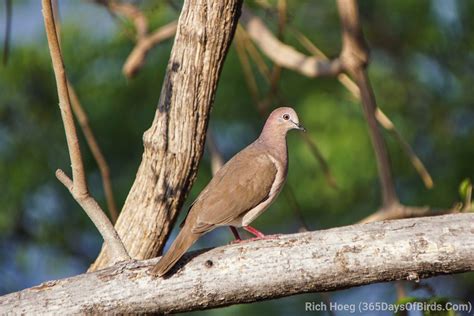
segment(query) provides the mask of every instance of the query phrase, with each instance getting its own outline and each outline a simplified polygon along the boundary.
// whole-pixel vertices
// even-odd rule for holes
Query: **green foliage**
[[[463,180],[459,186],[459,191],[460,197],[464,200],[466,199],[468,195],[468,191],[472,190],[472,184],[470,179],[468,178],[467,178]]]

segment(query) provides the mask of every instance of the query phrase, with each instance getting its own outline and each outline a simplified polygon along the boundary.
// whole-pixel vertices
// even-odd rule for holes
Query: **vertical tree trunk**
[[[138,170],[136,178],[116,224],[116,228],[132,258],[141,259],[151,258],[159,254],[169,234],[184,200],[194,181],[203,151],[209,116],[221,70],[239,18],[242,0],[221,0],[217,1],[195,0],[185,0],[179,20],[178,28],[170,58],[157,109],[152,125],[143,135],[144,151],[141,164]],[[96,270],[108,265],[109,261],[103,247],[102,251],[90,270]]]

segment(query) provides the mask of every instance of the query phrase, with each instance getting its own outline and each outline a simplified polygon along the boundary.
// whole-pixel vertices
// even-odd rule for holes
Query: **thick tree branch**
[[[143,313],[152,312],[165,313],[189,311],[252,302],[303,293],[329,291],[378,282],[407,279],[412,280],[438,275],[472,271],[474,267],[474,214],[458,214],[435,217],[409,219],[348,226],[321,231],[284,235],[274,239],[235,244],[188,254],[178,264],[169,278],[154,278],[147,273],[159,259],[119,264],[97,272],[45,283],[35,287],[0,297],[0,313],[26,314],[51,313]]]
[[[214,98],[220,73],[238,21],[242,0],[207,1],[203,0],[189,0],[184,2],[178,23],[177,31],[158,105],[152,126],[143,134],[144,154],[134,183],[127,198],[123,209],[116,224],[116,229],[133,258],[142,259],[156,257],[161,251],[196,176],[198,165],[202,155],[210,111]],[[110,263],[103,249],[91,270],[102,268]]]
[[[111,260],[114,262],[131,259],[130,258],[113,226],[98,204],[89,194],[78,140],[72,112],[68,89],[68,81],[66,75],[57,34],[51,0],[43,0],[42,4],[45,27],[57,86],[59,101],[59,105],[64,126],[73,175],[72,180],[60,169],[56,173],[57,177],[68,189],[76,201],[82,206],[84,210],[94,223],[109,247],[111,254]]]

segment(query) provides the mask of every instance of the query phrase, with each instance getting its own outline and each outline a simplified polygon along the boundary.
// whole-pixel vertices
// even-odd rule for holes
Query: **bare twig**
[[[123,66],[122,71],[126,77],[130,78],[137,74],[142,67],[145,63],[146,57],[149,51],[154,47],[160,43],[174,36],[176,32],[177,28],[177,21],[173,21],[156,30],[156,31],[149,35],[139,39],[136,44],[134,48],[127,58]]]
[[[78,121],[91,152],[98,166],[101,175],[103,187],[108,209],[111,217],[112,223],[115,223],[118,217],[118,211],[114,197],[110,175],[110,170],[107,162],[92,130],[89,123],[88,117],[82,106],[73,86],[72,86],[68,80],[68,88],[71,100],[72,109]]]
[[[12,9],[12,5],[11,0],[5,0],[5,32],[4,36],[3,55],[3,63],[4,67],[7,64],[9,55],[10,41],[11,31]]]
[[[118,217],[118,212],[113,193],[110,177],[110,171],[108,165],[92,130],[90,126],[87,114],[81,104],[75,90],[69,80],[66,77],[71,104],[71,106],[74,114],[78,121],[87,143],[98,166],[101,175],[104,192],[106,199],[107,205],[112,223],[115,223]],[[59,14],[58,0],[52,0],[52,4],[53,14],[59,46],[61,46],[61,26]]]
[[[95,0],[95,2],[104,6],[111,12],[125,17],[133,23],[136,31],[136,39],[139,40],[147,35],[148,31],[148,21],[146,17],[141,10],[140,10],[134,5],[130,3],[122,2],[118,2],[114,0]]]
[[[91,197],[88,191],[82,159],[71,107],[67,80],[57,34],[51,0],[42,0],[43,13],[46,33],[54,71],[56,79],[60,110],[64,126],[72,170],[72,180],[61,170],[57,170],[56,175],[58,179],[67,187],[76,201],[82,206],[84,210],[91,219],[103,237],[105,242],[110,245],[111,254],[114,261],[130,260],[130,258],[112,224],[95,200]]]
[[[433,181],[429,173],[420,159],[416,154],[413,149],[387,115],[378,107],[376,110],[375,115],[378,122],[387,130],[392,133],[401,146],[402,149],[408,157],[410,161],[424,183],[426,188],[433,188]],[[311,53],[322,58],[326,58],[328,57],[303,34],[294,28],[291,28],[296,37],[305,48]],[[338,75],[338,79],[343,86],[358,100],[360,100],[360,91],[358,87],[347,74],[343,73]]]
[[[174,36],[177,29],[177,21],[173,21],[159,28],[149,35],[148,24],[148,20],[141,10],[131,3],[118,2],[114,0],[95,0],[95,2],[106,7],[111,12],[114,14],[122,15],[133,22],[136,32],[136,44],[134,48],[127,58],[122,69],[123,74],[128,78],[135,76],[145,63],[148,52],[154,47],[160,43]]]
[[[388,152],[375,117],[375,112],[377,108],[375,98],[366,70],[369,59],[369,54],[360,23],[358,8],[356,0],[338,0],[337,2],[342,28],[342,39],[343,45],[340,57],[341,62],[345,71],[354,77],[356,83],[360,91],[363,111],[369,128],[369,132],[375,153],[378,171],[382,192],[382,208],[387,209],[400,203],[395,189],[390,166],[390,162]]]
[[[261,19],[255,16],[248,10],[245,7],[242,11],[241,23],[245,26],[249,35],[265,54],[277,64],[281,66],[298,72],[308,77],[316,77],[326,75],[334,76],[341,72],[341,65],[338,59],[331,61],[325,60],[314,56],[309,57],[299,52],[292,47],[281,42],[276,39],[271,32],[265,25]]]

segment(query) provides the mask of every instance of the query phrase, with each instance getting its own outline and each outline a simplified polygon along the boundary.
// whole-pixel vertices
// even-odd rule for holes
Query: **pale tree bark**
[[[178,24],[177,31],[155,117],[151,126],[143,135],[144,151],[141,163],[135,180],[116,225],[117,230],[131,256],[136,259],[152,258],[159,254],[170,232],[185,198],[194,181],[203,149],[210,111],[223,63],[234,33],[242,4],[242,0],[206,1],[202,0],[184,1]],[[94,270],[107,266],[109,261],[103,248],[96,262],[89,269]]]
[[[185,256],[173,270],[170,277],[164,279],[151,277],[147,272],[159,259],[122,263],[96,272],[56,281],[47,282],[35,287],[0,297],[0,313],[24,314],[53,313],[61,314],[92,313],[141,313],[152,312],[165,313],[189,311],[258,301],[301,293],[329,291],[378,282],[404,279],[415,280],[435,275],[472,271],[474,267],[474,214],[457,214],[434,217],[398,220],[355,225],[314,232],[284,235],[271,239],[229,245],[205,251],[194,252]]]

